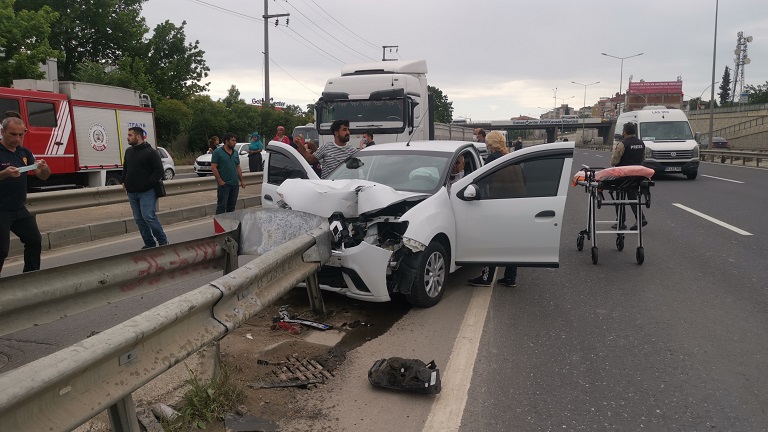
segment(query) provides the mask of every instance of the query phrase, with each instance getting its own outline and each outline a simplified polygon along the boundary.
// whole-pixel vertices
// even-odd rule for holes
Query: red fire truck
[[[12,88],[0,87],[0,115],[10,110],[20,113],[28,129],[23,145],[31,150],[37,159],[45,159],[51,169],[52,175],[46,182],[38,181],[34,176],[29,178],[30,190],[52,188],[117,185],[122,171],[122,159],[127,145],[127,132],[130,127],[138,126],[144,129],[147,141],[156,146],[154,115],[147,96],[133,90],[89,83],[29,80],[15,80]]]

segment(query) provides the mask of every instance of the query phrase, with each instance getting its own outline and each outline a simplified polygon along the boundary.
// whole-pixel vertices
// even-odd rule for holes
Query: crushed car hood
[[[429,194],[413,192],[398,191],[388,186],[364,180],[321,180],[289,179],[276,189],[282,200],[292,209],[324,217],[329,217],[336,212],[340,212],[346,217],[357,217],[366,213],[380,210],[388,206],[407,200],[427,197]]]

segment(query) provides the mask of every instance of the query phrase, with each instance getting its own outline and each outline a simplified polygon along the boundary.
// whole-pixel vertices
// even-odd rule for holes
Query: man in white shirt
[[[348,158],[360,151],[352,145],[348,144],[350,139],[349,120],[335,120],[331,126],[331,130],[334,135],[334,142],[325,142],[315,153],[311,153],[303,146],[298,146],[297,150],[307,161],[311,165],[319,162],[321,165],[321,178],[325,178],[342,163]]]

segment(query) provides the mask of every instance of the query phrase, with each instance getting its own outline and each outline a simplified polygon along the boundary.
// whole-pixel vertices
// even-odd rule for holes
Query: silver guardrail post
[[[238,268],[238,242],[234,239],[239,237],[239,230],[235,234],[235,238],[228,236],[223,241],[221,245],[224,251],[225,260],[224,265],[224,275],[228,274],[232,272]]]
[[[330,258],[331,254],[331,239],[328,232],[320,231],[315,231],[309,232],[315,239],[315,244],[301,256],[305,262],[316,262],[322,264],[326,263]],[[319,317],[325,317],[326,311],[320,288],[318,276],[317,272],[313,272],[306,280],[306,285],[310,306],[314,314]]]
[[[108,408],[108,413],[112,432],[141,432],[137,417],[133,400],[131,394],[129,394]]]

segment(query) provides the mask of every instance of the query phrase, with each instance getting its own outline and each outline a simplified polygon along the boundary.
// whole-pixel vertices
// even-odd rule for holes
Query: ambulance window
[[[20,114],[20,108],[18,100],[14,99],[10,99],[0,98],[0,119],[4,113],[8,111],[14,111]]]
[[[27,102],[27,109],[29,122],[29,126],[34,127],[56,127],[56,119],[55,106],[53,103],[41,102]]]

